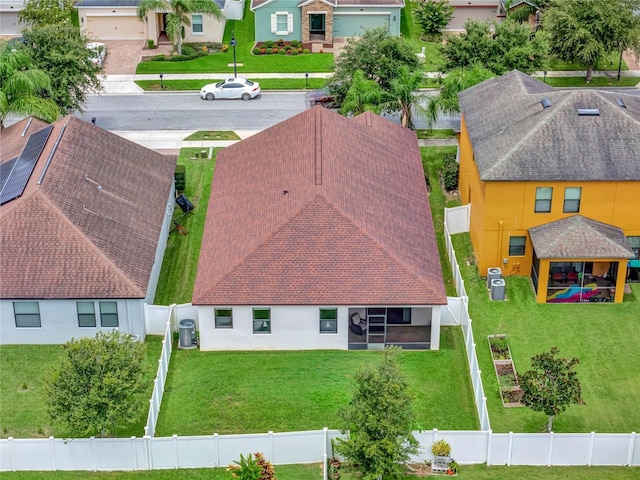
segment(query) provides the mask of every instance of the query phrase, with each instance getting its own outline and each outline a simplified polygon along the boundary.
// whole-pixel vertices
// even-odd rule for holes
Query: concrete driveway
[[[142,40],[106,40],[101,42],[107,44],[107,55],[104,64],[104,74],[109,75],[116,75],[135,74],[136,68],[142,56],[162,54],[169,54],[171,50],[171,45],[159,45],[158,48],[150,50],[146,48],[147,43]]]

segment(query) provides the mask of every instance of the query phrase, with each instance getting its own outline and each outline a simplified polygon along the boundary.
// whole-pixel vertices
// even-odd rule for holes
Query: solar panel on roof
[[[28,140],[22,152],[16,161],[6,180],[2,186],[0,192],[0,205],[4,204],[22,195],[39,157],[42,152],[50,134],[53,128],[51,125],[31,135]]]
[[[18,159],[18,156],[8,161],[0,164],[0,191],[2,191]]]

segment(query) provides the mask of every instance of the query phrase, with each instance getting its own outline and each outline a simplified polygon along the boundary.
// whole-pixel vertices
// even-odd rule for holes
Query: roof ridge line
[[[485,175],[481,175],[481,179],[486,179],[497,167],[502,165],[509,160],[511,156],[519,150],[528,140],[548,123],[557,113],[557,111],[555,111],[545,119],[537,123],[535,127],[530,129],[527,134],[520,138],[508,152],[504,155],[493,165],[485,171]],[[569,98],[573,97],[576,91],[572,91],[560,101],[557,106],[559,107],[567,103]],[[532,94],[525,93],[525,95],[541,95],[540,93]],[[543,92],[546,93],[553,93],[551,92]]]

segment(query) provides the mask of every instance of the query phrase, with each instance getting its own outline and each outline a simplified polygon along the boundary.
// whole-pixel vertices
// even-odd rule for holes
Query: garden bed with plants
[[[488,339],[495,372],[497,377],[500,394],[503,406],[507,408],[525,406],[521,403],[523,392],[518,381],[517,373],[512,358],[506,335],[502,334],[496,335],[489,335]]]
[[[268,55],[272,54],[289,55],[307,54],[311,53],[311,44],[304,44],[296,39],[286,43],[284,40],[279,40],[277,41],[273,41],[257,42],[252,50],[252,55]]]

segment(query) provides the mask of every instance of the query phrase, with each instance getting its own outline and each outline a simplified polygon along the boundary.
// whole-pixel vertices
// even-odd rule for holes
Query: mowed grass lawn
[[[507,277],[507,302],[490,302],[485,279],[478,276],[469,234],[459,234],[452,237],[467,289],[477,352],[493,430],[497,432],[539,432],[546,424],[546,416],[526,408],[506,408],[502,407],[486,335],[501,333],[507,334],[517,371],[522,374],[530,368],[530,358],[557,345],[563,357],[578,357],[581,362],[576,369],[583,389],[584,405],[573,405],[554,420],[555,432],[623,432],[640,431],[640,357],[638,347],[640,343],[640,284],[631,284],[632,294],[625,295],[623,304],[602,303],[572,304],[537,304],[528,277]],[[425,171],[429,177],[431,189],[430,200],[448,294],[452,294],[453,287],[445,258],[442,233],[443,208],[459,205],[458,200],[443,193],[439,177],[443,153],[456,150],[449,147],[430,147],[421,149]]]
[[[463,465],[460,469],[459,477],[470,480],[599,480],[637,480],[640,475],[640,467],[551,467],[507,466]],[[195,480],[232,480],[231,473],[224,468],[211,468],[209,469],[184,469],[129,472],[4,472],[2,476],[3,480],[151,480],[172,480],[176,479]],[[321,464],[309,464],[307,465],[279,465],[274,468],[278,480],[319,480],[323,478]],[[342,480],[354,480],[361,477],[342,469]],[[403,476],[400,480],[414,480],[416,476]]]
[[[5,345],[0,348],[0,438],[39,438],[51,436],[65,437],[66,433],[63,426],[53,425],[47,412],[45,381],[64,354],[63,345]],[[116,436],[128,437],[134,435],[143,436],[148,412],[148,401],[151,395],[161,349],[161,337],[147,337],[146,344],[147,379],[148,389],[140,400],[142,405],[134,425],[117,430]]]
[[[347,405],[354,387],[355,374],[362,365],[378,362],[381,357],[381,352],[324,350],[314,351],[203,352],[194,350],[174,350],[156,433],[157,436],[182,435],[198,435],[316,430],[326,427],[340,428],[338,410]],[[410,385],[416,416],[414,429],[449,429],[472,430],[479,428],[464,354],[462,333],[459,328],[443,328],[440,351],[404,351],[400,359],[401,367]]]

